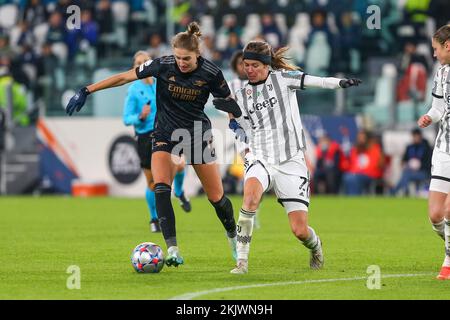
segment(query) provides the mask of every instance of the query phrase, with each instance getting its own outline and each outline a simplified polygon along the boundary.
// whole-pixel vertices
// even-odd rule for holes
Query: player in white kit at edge
[[[429,111],[418,120],[418,124],[421,128],[425,128],[434,122],[439,122],[439,130],[436,140],[432,158],[431,180],[429,191],[429,218],[434,230],[445,241],[445,256],[440,273],[437,277],[440,280],[450,280],[450,23],[438,29],[432,39],[432,46],[434,50],[434,55],[441,65],[436,74],[434,80],[433,96],[432,105]]]

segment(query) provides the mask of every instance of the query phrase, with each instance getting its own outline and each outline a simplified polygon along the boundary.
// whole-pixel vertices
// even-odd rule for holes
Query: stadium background
[[[427,217],[427,201],[423,199],[384,197],[399,178],[402,170],[401,157],[410,139],[416,116],[428,108],[433,75],[436,65],[431,55],[430,38],[435,28],[449,22],[449,0],[388,0],[384,1],[346,0],[234,0],[164,1],[160,0],[72,1],[60,0],[22,1],[0,0],[0,108],[1,112],[0,151],[0,299],[209,299],[242,301],[249,299],[450,299],[449,283],[435,280],[443,254],[442,240],[433,233]],[[324,132],[328,132],[345,153],[353,146],[359,129],[370,129],[375,135],[372,145],[381,145],[385,157],[380,178],[374,180],[367,192],[369,197],[345,197],[342,187],[338,196],[321,196],[314,185],[309,220],[323,240],[326,259],[324,269],[318,272],[309,269],[309,254],[292,235],[283,210],[272,195],[265,196],[258,213],[260,228],[255,230],[252,242],[251,268],[245,278],[228,274],[234,264],[222,230],[205,196],[191,198],[193,211],[187,214],[175,203],[178,236],[186,264],[179,268],[164,268],[160,274],[137,274],[128,260],[132,249],[143,241],[165,244],[161,233],[149,233],[147,208],[143,198],[145,185],[133,147],[133,131],[123,125],[121,117],[126,87],[115,88],[92,95],[82,112],[70,118],[63,111],[67,101],[79,87],[130,67],[132,55],[138,50],[149,50],[155,55],[167,53],[169,34],[184,30],[188,22],[195,19],[201,23],[205,39],[204,55],[222,67],[228,80],[233,77],[229,67],[229,55],[259,33],[276,46],[288,44],[295,62],[313,75],[344,75],[362,78],[364,84],[349,90],[308,90],[299,93],[301,113],[308,137],[308,154],[313,166],[317,167],[315,147]],[[233,137],[227,128],[227,119],[209,104],[206,109],[219,133],[228,134],[227,143],[217,146],[219,152],[231,154]],[[240,192],[236,179],[242,168],[223,163],[222,168],[226,190]],[[72,3],[82,8],[80,29],[68,30],[66,26],[72,14],[66,10]],[[198,183],[189,167],[186,182],[186,193],[196,194]],[[377,288],[370,288],[370,267],[378,267],[381,272]],[[68,197],[74,186],[80,196],[85,192],[115,195],[111,197]],[[80,290],[71,282],[73,266],[81,271]],[[242,195],[230,195],[235,211],[242,205]],[[411,186],[412,195],[426,196],[426,180],[417,191]],[[159,306],[148,309],[153,316],[158,310],[168,314],[176,310]],[[423,131],[432,145],[436,130],[435,126]],[[377,9],[380,14],[380,29],[367,28],[375,23]],[[277,26],[269,24],[268,12],[272,13]],[[152,34],[157,45],[149,45]],[[296,301],[292,311],[299,312]]]
[[[295,63],[312,75],[353,76],[363,79],[363,86],[347,91],[307,90],[299,94],[300,107],[308,138],[308,155],[314,168],[318,138],[326,132],[339,143],[345,153],[354,142],[359,129],[370,129],[374,134],[374,141],[382,147],[384,157],[380,175],[366,192],[370,194],[387,194],[400,178],[402,168],[401,159],[418,115],[428,109],[431,99],[432,80],[436,64],[433,59],[430,38],[436,28],[449,21],[449,1],[432,0],[372,1],[280,0],[276,1],[214,0],[182,1],[137,0],[65,1],[47,0],[23,1],[0,1],[0,102],[2,113],[0,194],[22,194],[71,193],[75,184],[100,186],[100,192],[123,196],[143,196],[145,182],[139,171],[137,156],[132,149],[132,129],[124,127],[120,119],[127,86],[101,92],[89,97],[87,105],[77,117],[67,118],[64,112],[65,105],[76,89],[130,67],[132,54],[138,50],[148,50],[154,57],[170,53],[171,34],[184,30],[190,21],[199,20],[204,37],[202,55],[222,67],[228,81],[234,77],[229,67],[230,56],[252,38],[261,37],[270,42],[275,48],[286,45],[291,46],[290,55]],[[216,111],[208,103],[207,110],[216,128],[229,135],[226,116]],[[72,16],[71,4],[81,7],[80,28],[71,30],[67,26]],[[200,191],[196,176],[189,169],[186,182],[188,194],[192,196]],[[437,129],[433,127],[424,131],[431,145]],[[231,148],[232,138],[226,144],[217,146],[219,152],[228,153]],[[221,166],[225,179],[233,169],[227,161]],[[426,195],[426,187],[421,185],[415,195]],[[379,17],[380,28],[375,27]]]

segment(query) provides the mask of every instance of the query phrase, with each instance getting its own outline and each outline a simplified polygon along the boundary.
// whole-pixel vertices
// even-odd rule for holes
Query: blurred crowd
[[[325,134],[320,139],[315,151],[316,159],[316,164],[313,170],[313,185],[316,193],[329,194],[341,193],[352,196],[366,194],[410,195],[418,195],[422,190],[426,190],[430,175],[432,149],[418,128],[411,131],[411,143],[406,146],[401,161],[401,176],[396,185],[389,185],[386,175],[392,174],[391,165],[391,157],[384,153],[381,138],[366,130],[359,131],[354,145],[350,148],[340,145]]]
[[[411,75],[420,75],[414,78],[419,97],[424,94],[427,71],[431,68],[432,60],[429,38],[436,27],[447,23],[450,10],[450,2],[445,0],[298,0],[174,0],[174,8],[168,16],[165,9],[168,2],[161,0],[0,0],[0,76],[8,76],[33,94],[33,101],[60,93],[65,89],[69,75],[71,84],[85,81],[88,74],[112,57],[128,56],[136,50],[147,48],[153,57],[170,53],[170,45],[166,39],[166,27],[168,19],[174,23],[174,32],[184,31],[189,23],[194,20],[201,22],[204,38],[202,55],[223,67],[228,67],[231,55],[248,41],[257,38],[265,39],[275,48],[287,45],[291,47],[290,53],[295,63],[306,68],[310,74],[328,74],[336,72],[363,73],[362,62],[372,56],[399,56],[399,68],[403,73],[398,88],[398,100],[410,98]],[[383,28],[370,30],[365,23],[372,13],[366,10],[371,5],[378,5]],[[80,28],[68,28],[68,23],[74,23],[72,4],[80,7]]]
[[[191,20],[200,22],[203,35],[202,55],[223,68],[229,68],[231,56],[251,39],[265,39],[276,49],[288,45],[293,62],[312,74],[323,75],[339,72],[357,75],[366,80],[366,86],[375,89],[368,93],[375,100],[354,112],[371,114],[375,118],[390,113],[381,108],[392,105],[388,87],[395,88],[391,100],[400,103],[407,101],[424,102],[433,72],[433,61],[430,39],[436,28],[450,22],[450,1],[446,0],[179,0],[173,0],[174,8],[168,13],[165,0],[0,0],[0,112],[7,104],[6,87],[12,93],[13,120],[17,125],[27,126],[37,118],[39,106],[46,111],[54,106],[61,112],[64,93],[92,80],[93,72],[101,67],[127,69],[129,59],[136,50],[147,50],[153,58],[171,53],[168,25],[173,25],[173,32],[184,31]],[[397,186],[387,186],[383,178],[391,160],[383,151],[381,139],[366,131],[360,131],[353,146],[349,143],[340,145],[325,134],[319,138],[315,156],[317,160],[311,167],[313,174],[312,189],[317,193],[343,193],[352,195],[366,192],[399,194],[409,192],[411,183],[420,188],[429,177],[429,145],[418,132],[413,132],[413,143],[405,149],[402,175]],[[241,171],[242,163],[231,166],[228,175],[231,188],[235,188],[242,177]],[[80,7],[79,17],[73,16],[78,13],[72,5]],[[386,61],[394,62],[395,73]],[[377,5],[378,10],[367,10],[372,5]],[[385,123],[387,118],[380,118],[379,123]],[[384,63],[371,63],[378,59]],[[378,21],[381,28],[375,28]]]
[[[315,194],[342,194],[350,196],[372,195],[399,196],[419,196],[428,190],[431,166],[432,148],[419,129],[411,130],[410,142],[403,151],[401,162],[401,173],[395,184],[391,184],[387,178],[392,174],[392,158],[384,152],[380,137],[367,130],[358,131],[354,144],[349,143],[348,130],[344,127],[340,130],[343,137],[341,144],[333,139],[326,133],[321,134],[315,150],[309,151],[314,153],[315,159],[313,163],[307,156],[307,164],[311,175],[310,186],[311,192]],[[233,163],[229,165],[223,181],[227,193],[241,193],[244,179],[244,167],[242,158],[237,156]]]

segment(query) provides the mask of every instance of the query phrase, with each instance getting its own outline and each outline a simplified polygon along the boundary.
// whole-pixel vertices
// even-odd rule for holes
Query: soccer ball
[[[145,242],[138,245],[133,251],[131,255],[131,262],[135,270],[140,273],[157,273],[161,271],[164,265],[164,259],[163,252],[160,246],[154,243],[149,242]]]

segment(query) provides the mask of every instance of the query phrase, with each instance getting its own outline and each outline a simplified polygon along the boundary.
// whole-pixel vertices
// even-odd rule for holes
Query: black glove
[[[73,111],[79,112],[85,103],[87,97],[90,93],[86,87],[84,87],[78,91],[70,100],[67,106],[66,107],[66,113],[70,116],[75,112]]]
[[[239,118],[242,114],[242,112],[239,106],[234,99],[233,99],[229,97],[227,98],[217,98],[213,99],[213,103],[216,109],[229,113],[233,114],[234,118]]]
[[[342,88],[347,88],[353,86],[358,86],[358,85],[363,82],[359,79],[355,78],[349,78],[351,79],[346,79],[340,80],[339,85]]]
[[[245,143],[248,143],[248,138],[245,131],[239,124],[235,119],[231,119],[229,123],[229,128],[235,133],[236,137],[236,138]]]

